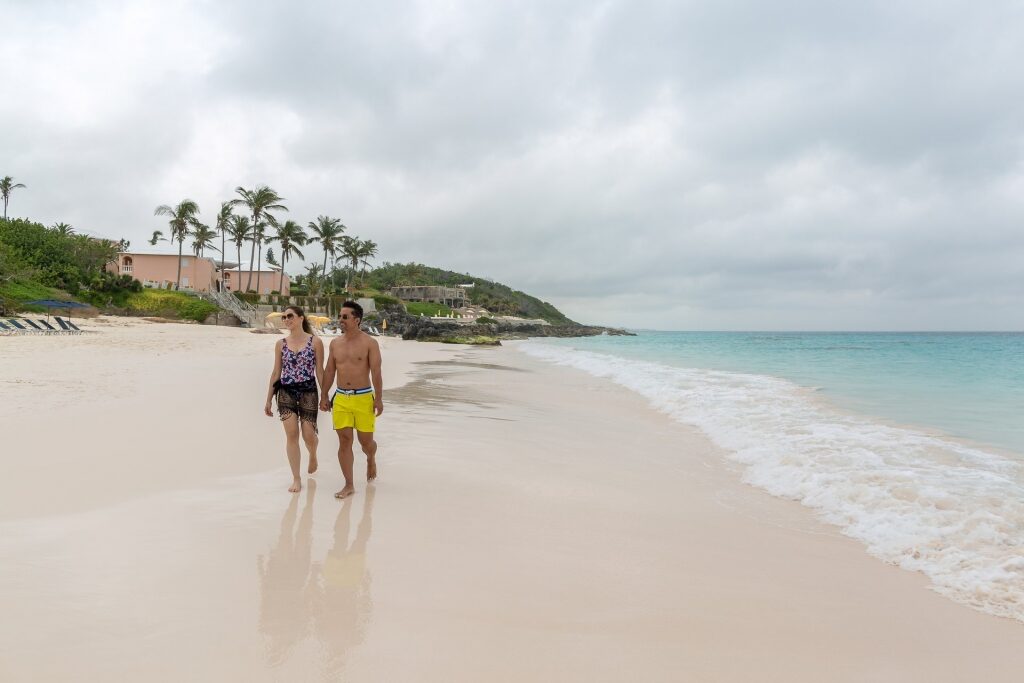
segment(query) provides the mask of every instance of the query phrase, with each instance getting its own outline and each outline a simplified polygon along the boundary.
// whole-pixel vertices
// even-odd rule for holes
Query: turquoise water
[[[1010,450],[1024,457],[1024,333],[714,333],[645,332],[636,337],[599,337],[567,340],[559,343],[576,348],[671,365],[774,376],[817,390],[838,406],[901,424],[916,425],[957,437]]]
[[[978,609],[1024,622],[1024,334],[880,333],[651,333],[639,336],[527,341],[517,345],[523,352],[550,363],[572,367],[620,385],[643,396],[653,408],[704,433],[740,470],[743,481],[779,497],[800,502],[865,546],[868,553],[902,568],[927,574],[935,591]],[[683,460],[693,454],[683,445],[673,454]]]

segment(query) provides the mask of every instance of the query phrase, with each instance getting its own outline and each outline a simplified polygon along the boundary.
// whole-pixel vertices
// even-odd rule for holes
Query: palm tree
[[[251,253],[249,277],[246,289],[251,289],[252,272],[251,265],[261,247],[262,237],[260,231],[261,219],[266,218],[269,211],[288,210],[282,203],[284,199],[277,194],[274,190],[265,185],[261,185],[252,190],[247,190],[240,186],[236,188],[236,193],[240,195],[241,199],[235,199],[230,202],[232,206],[243,205],[249,210],[252,216],[252,225],[257,227],[254,236],[253,248]]]
[[[181,261],[184,239],[190,234],[192,229],[199,225],[196,215],[200,212],[197,203],[189,199],[184,199],[177,206],[161,205],[156,208],[154,215],[162,215],[170,217],[168,224],[170,228],[170,242],[177,240],[179,244],[179,254],[176,286],[176,290],[180,290],[181,270]],[[158,238],[158,233],[154,232],[154,240]]]
[[[276,234],[273,239],[281,244],[281,274],[278,292],[283,292],[283,281],[285,273],[285,267],[290,256],[294,255],[304,260],[304,256],[297,247],[305,245],[310,240],[299,224],[290,220],[281,225],[276,225]]]
[[[239,265],[238,269],[239,281],[235,285],[236,292],[240,290],[241,268],[241,249],[243,245],[252,235],[252,226],[247,216],[232,216],[226,228],[226,232],[230,236],[230,240],[236,245]]]
[[[5,176],[0,181],[0,196],[2,196],[4,207],[4,220],[7,220],[7,210],[11,192],[15,189],[27,187],[21,183],[14,183],[14,179],[10,176]]]
[[[340,249],[341,255],[345,258],[349,265],[349,272],[346,278],[345,290],[349,293],[361,255],[361,241],[358,237],[343,236],[340,241]]]
[[[224,291],[224,273],[225,265],[224,261],[226,252],[226,235],[230,222],[233,217],[232,206],[231,202],[222,202],[220,209],[216,218],[215,229],[220,233],[222,238],[220,276],[220,290]]]
[[[220,251],[213,245],[213,241],[218,232],[204,224],[198,223],[193,232],[193,238],[192,247],[194,252],[197,257],[201,256],[206,248],[210,248],[216,251]]]
[[[363,268],[360,283],[360,287],[365,287],[365,282],[366,268],[367,268],[369,260],[375,258],[378,252],[378,246],[373,240],[366,240],[361,243],[360,248],[360,257]]]
[[[320,283],[323,272],[319,264],[312,264],[307,267],[305,275],[305,281],[308,285],[308,290],[310,295],[315,295],[320,293],[313,288]],[[298,277],[296,281],[298,284]]]
[[[71,225],[63,222],[58,222],[53,225],[52,228],[58,234],[62,236],[69,236],[75,234],[74,230]]]
[[[347,228],[341,223],[340,219],[332,218],[322,215],[317,217],[316,222],[310,221],[308,226],[313,235],[309,240],[310,243],[318,242],[324,251],[324,264],[322,268],[323,273],[327,273],[327,261],[329,255],[332,259],[337,256],[340,237]]]

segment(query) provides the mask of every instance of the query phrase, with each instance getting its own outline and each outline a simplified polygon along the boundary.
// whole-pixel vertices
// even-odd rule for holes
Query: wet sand
[[[925,578],[884,565],[800,507],[747,487],[703,436],[649,409],[640,398],[584,373],[544,365],[510,348],[478,349],[385,340],[385,413],[378,426],[380,482],[367,487],[357,452],[357,496],[342,502],[332,497],[342,483],[326,416],[321,417],[321,469],[302,493],[291,496],[280,425],[261,414],[273,337],[199,326],[126,324],[97,324],[98,334],[74,338],[0,339],[0,409],[6,442],[0,497],[0,680],[203,680],[502,681],[506,680],[655,681],[1017,681],[1024,670],[1024,626],[958,606],[928,590]]]

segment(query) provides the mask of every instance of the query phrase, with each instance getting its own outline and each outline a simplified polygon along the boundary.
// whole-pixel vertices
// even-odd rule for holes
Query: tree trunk
[[[262,270],[262,240],[259,244],[258,255],[257,284],[256,288],[258,294],[260,291],[260,286]]]
[[[181,269],[181,264],[183,245],[183,239],[179,235],[179,256],[177,272],[176,291],[180,291]]]
[[[224,272],[226,248],[226,237],[224,228],[222,225],[221,230],[222,238],[221,261],[219,284],[219,291],[224,292]]]
[[[279,295],[284,295],[283,288],[283,281],[285,273],[284,268],[286,264],[287,260],[287,251],[283,255],[281,262],[281,273],[278,292],[279,292]]]
[[[318,288],[318,292],[322,294],[326,294],[326,290],[327,274],[326,267],[328,258],[328,254],[326,248],[325,250],[324,263],[323,270],[321,274],[321,287]]]
[[[256,228],[258,217],[258,212],[253,212],[253,248],[250,257],[250,268],[246,287],[246,291],[251,290],[252,280],[252,268],[251,270],[252,263],[255,257],[256,241]]]

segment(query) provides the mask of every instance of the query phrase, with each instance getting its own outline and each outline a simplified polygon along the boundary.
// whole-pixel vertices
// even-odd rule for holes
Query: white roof
[[[245,263],[236,265],[236,262],[225,262],[231,264],[231,267],[227,267],[224,269],[231,271],[238,271],[247,272],[251,270],[254,272],[278,272],[281,270],[280,266],[271,265],[264,262],[261,270],[259,264]]]
[[[178,257],[177,250],[171,251],[164,251],[158,248],[154,247],[154,249],[144,251],[136,250],[132,250],[124,252],[119,252],[119,255],[136,256],[157,256]],[[213,255],[209,255],[205,254],[199,257],[213,262],[218,269],[221,262],[218,254],[215,251]],[[225,269],[228,270],[237,266],[238,262],[228,258],[224,259]],[[182,258],[196,258],[192,251],[186,250],[181,255]]]

